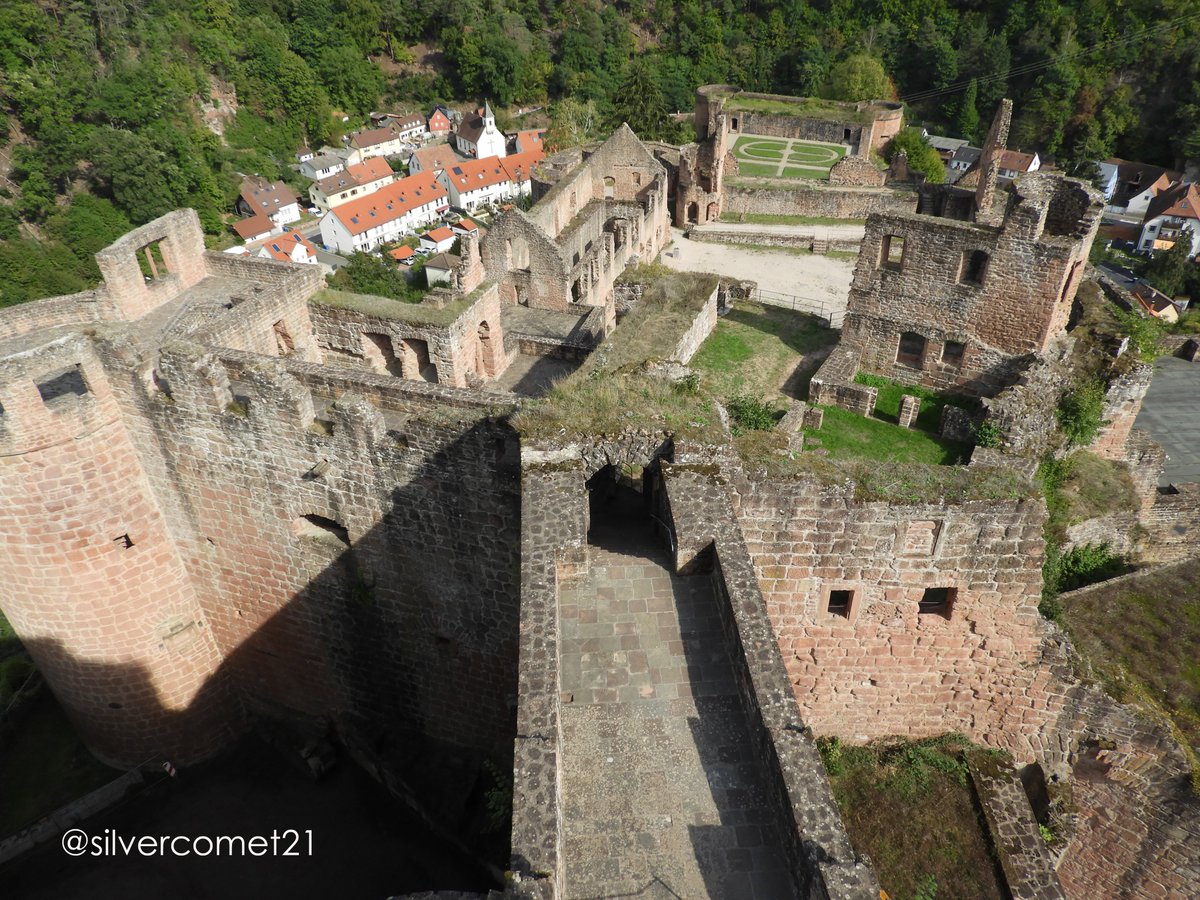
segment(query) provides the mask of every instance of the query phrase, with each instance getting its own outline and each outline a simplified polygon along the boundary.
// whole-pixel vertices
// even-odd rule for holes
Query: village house
[[[446,253],[441,253],[425,262],[424,269],[428,286],[432,288],[436,285],[449,283],[451,279],[451,273],[461,259],[457,256]]]
[[[433,108],[428,118],[428,122],[427,126],[430,133],[436,136],[445,136],[449,134],[452,124],[452,115],[449,109],[440,105],[438,105]]]
[[[406,140],[410,141],[419,138],[427,132],[425,117],[421,114],[371,113],[371,120],[379,128],[391,128],[401,140]]]
[[[449,227],[439,226],[420,236],[420,251],[426,253],[439,253],[450,250],[456,239],[456,235]]]
[[[449,209],[448,195],[445,188],[432,173],[420,173],[396,181],[367,196],[354,199],[330,210],[320,221],[323,244],[341,253],[370,252],[381,244],[395,241],[429,224]]]
[[[458,151],[465,156],[481,159],[493,156],[500,157],[507,155],[507,142],[505,136],[496,128],[494,115],[490,107],[490,103],[485,102],[484,108],[465,116],[455,135],[455,143]]]
[[[931,134],[923,130],[923,135],[929,145],[937,151],[943,163],[949,166],[956,152],[961,148],[969,145],[969,141],[965,139],[960,139]]]
[[[512,199],[521,196],[531,196],[531,174],[533,169],[544,157],[544,153],[540,146],[535,149],[508,156],[503,161],[504,168],[508,173],[510,182],[513,186]]]
[[[1182,173],[1157,166],[1115,158],[1111,158],[1098,163],[1107,207],[1110,212],[1133,217],[1144,217],[1152,200],[1159,194],[1182,180]]]
[[[1014,180],[1021,175],[1040,170],[1041,162],[1037,153],[1026,153],[1018,151],[1005,149],[1000,151],[998,155],[998,177],[1001,183]]]
[[[947,165],[947,182],[952,183],[956,182],[973,167],[978,164],[982,154],[982,148],[963,145],[954,150]]]
[[[461,237],[468,234],[479,234],[479,228],[473,221],[465,218],[451,224],[450,228],[456,236]]]
[[[348,146],[358,151],[364,160],[372,158],[399,155],[406,149],[406,141],[399,134],[392,124],[385,127],[360,131],[351,135]]]
[[[439,144],[414,151],[407,161],[410,175],[422,172],[430,172],[437,173],[451,166],[458,164],[460,160],[449,144]]]
[[[521,130],[515,134],[513,154],[519,154],[535,150],[541,152],[543,151],[543,143],[544,129]]]
[[[356,149],[346,147],[340,148],[322,147],[320,152],[300,162],[299,170],[302,175],[313,180],[319,180],[344,170],[348,166],[362,161],[362,154]]]
[[[291,231],[279,237],[267,240],[261,247],[256,255],[261,258],[275,259],[280,261],[301,264],[318,264],[316,247],[302,234],[296,231]]]
[[[402,246],[389,251],[388,256],[401,265],[410,266],[415,262],[417,254],[413,248],[409,246]]]
[[[1160,192],[1150,201],[1143,220],[1143,225],[1138,245],[1139,250],[1150,252],[1169,249],[1179,239],[1190,240],[1190,253],[1194,258],[1200,251],[1200,191],[1195,184],[1178,184]]]
[[[1169,324],[1177,322],[1179,318],[1180,309],[1172,299],[1145,282],[1140,281],[1133,287],[1132,292],[1143,310],[1149,315]]]
[[[351,166],[344,171],[320,180],[311,186],[309,193],[312,204],[323,213],[354,198],[372,193],[395,180],[395,175],[387,161],[381,158],[374,158]]]
[[[282,232],[282,228],[264,214],[259,214],[233,222],[233,229],[244,242],[249,243],[264,239],[271,236]]]
[[[301,216],[298,197],[290,188],[281,181],[270,182],[258,176],[250,176],[243,181],[236,209],[245,216],[255,217],[261,215],[266,217],[278,227],[300,220]]]
[[[443,170],[439,178],[449,191],[451,206],[471,213],[482,207],[501,202],[514,196],[514,186],[501,158],[492,156],[484,159],[463,161]]]

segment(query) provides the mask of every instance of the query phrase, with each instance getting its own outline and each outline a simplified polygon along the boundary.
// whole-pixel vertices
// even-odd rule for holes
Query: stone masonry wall
[[[426,740],[488,751],[508,744],[516,687],[517,595],[517,525],[515,440],[506,427],[483,417],[479,401],[465,392],[364,373],[339,373],[316,364],[176,344],[163,349],[158,363],[172,394],[166,396],[137,378],[124,385],[122,397],[153,492],[167,503],[174,537],[230,677],[248,709],[323,719],[416,749]]]
[[[916,191],[898,189],[874,188],[798,186],[794,189],[759,186],[746,182],[731,183],[727,179],[723,191],[722,211],[727,216],[735,218],[741,213],[857,219],[864,219],[873,213],[902,213],[915,211],[918,198]]]
[[[862,741],[892,734],[918,737],[958,730],[983,743],[1008,749],[1023,761],[1034,757],[1033,739],[1041,724],[1026,714],[1044,627],[1037,610],[1041,586],[1043,504],[1039,501],[904,505],[853,501],[852,488],[830,488],[807,482],[738,481],[737,518],[749,546],[797,700],[806,720],[816,732]],[[922,613],[918,610],[926,588],[949,588],[947,611]],[[853,591],[847,616],[825,612],[831,589]]]
[[[697,469],[664,465],[666,520],[671,522],[676,542],[676,568],[682,573],[710,568],[723,626],[739,684],[739,692],[761,768],[774,801],[791,868],[805,898],[874,900],[880,893],[873,871],[854,854],[816,746],[797,718],[788,680],[762,594],[757,589],[751,558],[735,524],[731,529],[732,513],[725,484],[712,477],[710,466]]]
[[[692,324],[681,336],[670,359],[686,365],[716,327],[718,316],[718,294],[721,288],[718,284],[697,315]]]
[[[0,527],[5,549],[0,556],[0,604],[82,737],[94,754],[115,765],[130,765],[159,754],[183,762],[207,756],[229,738],[235,713],[222,673],[220,647],[179,554],[164,511],[138,461],[139,434],[126,423],[107,374],[87,341],[74,336],[38,346],[0,363]],[[54,392],[47,388],[48,376],[73,371],[76,389]]]
[[[547,452],[527,449],[522,452],[521,617],[519,699],[514,757],[512,852],[511,869],[519,879],[512,887],[517,896],[556,897],[562,881],[559,810],[561,782],[558,670],[558,581],[586,570],[587,499],[582,463],[576,454]]]

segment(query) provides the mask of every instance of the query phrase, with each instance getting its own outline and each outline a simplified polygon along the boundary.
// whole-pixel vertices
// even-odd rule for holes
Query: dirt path
[[[687,239],[679,229],[672,229],[673,243],[661,257],[663,263],[672,269],[713,273],[733,279],[755,281],[762,290],[819,303],[834,316],[835,324],[839,324],[844,313],[855,261],[850,259],[800,253],[752,249],[741,246],[695,242]],[[856,226],[833,226],[839,228]]]

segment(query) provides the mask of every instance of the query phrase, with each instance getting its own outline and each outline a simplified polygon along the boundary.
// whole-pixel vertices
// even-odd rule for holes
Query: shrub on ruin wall
[[[1069,391],[1061,398],[1056,413],[1059,426],[1070,446],[1086,446],[1094,440],[1104,422],[1102,415],[1104,405],[1105,391],[1103,383],[1097,380],[1091,380],[1081,384]]]

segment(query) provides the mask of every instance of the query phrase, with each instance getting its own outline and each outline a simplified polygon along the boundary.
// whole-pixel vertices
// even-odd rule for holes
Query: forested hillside
[[[127,228],[181,205],[196,207],[208,232],[221,232],[243,171],[285,178],[296,147],[338,138],[342,110],[356,127],[377,106],[424,108],[433,100],[461,104],[487,97],[499,106],[549,102],[559,136],[585,137],[623,119],[649,136],[686,137],[666,113],[690,109],[696,84],[725,81],[751,89],[855,99],[893,93],[910,102],[910,115],[946,132],[978,138],[1000,96],[1012,96],[1018,105],[1011,145],[1039,150],[1070,170],[1078,161],[1113,154],[1172,165],[1200,155],[1200,0],[955,0],[706,0],[421,0],[6,0],[0,4],[0,304],[83,288],[97,278],[90,254]],[[236,91],[237,113],[232,115],[227,87]],[[218,137],[205,120],[223,125]]]

